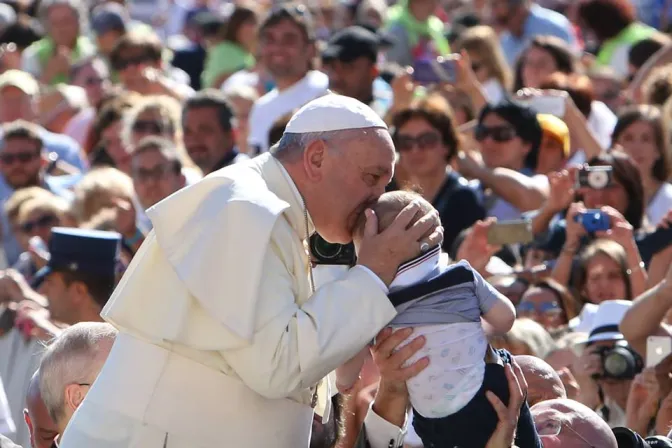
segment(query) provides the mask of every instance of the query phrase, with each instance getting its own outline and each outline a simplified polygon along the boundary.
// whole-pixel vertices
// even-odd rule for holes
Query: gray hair
[[[352,129],[332,131],[327,131],[303,133],[284,133],[280,141],[270,150],[277,159],[287,161],[295,161],[312,142],[319,141],[324,142],[330,149],[334,148],[333,144],[336,142],[341,143],[354,139],[364,138],[369,135],[378,128],[364,128],[360,129]]]
[[[65,329],[59,336],[53,339],[43,354],[40,364],[39,389],[48,412],[54,422],[58,422],[65,414],[65,390],[68,385],[75,384],[91,384],[96,378],[109,353],[110,348],[117,334],[117,330],[108,323],[82,322]]]

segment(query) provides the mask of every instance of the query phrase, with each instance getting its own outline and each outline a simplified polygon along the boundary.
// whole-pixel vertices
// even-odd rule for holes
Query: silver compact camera
[[[587,166],[580,169],[577,174],[577,183],[579,188],[587,188],[599,190],[609,187],[613,181],[613,168],[610,166]]]

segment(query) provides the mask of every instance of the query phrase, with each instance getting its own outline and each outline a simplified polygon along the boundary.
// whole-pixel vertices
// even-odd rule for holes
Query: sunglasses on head
[[[38,155],[38,153],[32,152],[21,152],[17,153],[4,153],[0,154],[0,161],[4,164],[12,164],[16,161],[22,163],[26,163],[31,161],[35,159]]]
[[[425,132],[416,136],[406,135],[398,135],[396,139],[396,146],[398,151],[402,152],[411,150],[416,146],[421,150],[425,150],[435,148],[441,141],[441,136],[435,132]]]
[[[31,233],[34,229],[39,228],[51,227],[57,223],[57,218],[53,215],[44,215],[32,221],[26,222],[20,225],[21,230],[25,233]]]
[[[500,143],[507,142],[511,140],[516,137],[516,130],[508,126],[497,126],[489,127],[482,125],[476,127],[474,134],[474,138],[480,142],[486,140],[489,136],[496,142]]]

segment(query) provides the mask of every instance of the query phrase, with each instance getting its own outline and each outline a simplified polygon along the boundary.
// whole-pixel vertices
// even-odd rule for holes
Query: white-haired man
[[[370,210],[357,264],[336,281],[314,288],[311,259],[304,243],[315,230],[332,243],[350,243],[357,219],[382,192],[394,173],[394,148],[385,123],[374,111],[357,100],[337,95],[326,95],[307,104],[291,119],[280,142],[271,152],[213,173],[200,182],[176,193],[147,211],[154,227],[101,315],[121,330],[106,365],[64,434],[61,448],[103,447],[188,448],[223,446],[307,448],[315,409],[327,415],[331,382],[321,380],[365,346],[396,314],[387,297],[387,288],[401,263],[439,244],[443,236],[434,213],[429,213],[412,226],[408,225],[420,210],[416,203],[401,212],[392,226],[379,234],[376,219]],[[404,436],[393,433],[387,440],[401,440]]]
[[[39,387],[43,402],[50,416],[56,424],[59,434],[63,433],[77,407],[81,404],[89,389],[95,380],[107,358],[117,333],[116,329],[108,323],[82,322],[67,328],[47,347],[40,364]]]

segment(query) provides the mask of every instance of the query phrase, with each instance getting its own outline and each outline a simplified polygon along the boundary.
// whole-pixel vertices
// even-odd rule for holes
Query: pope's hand
[[[390,284],[394,278],[398,268],[403,262],[412,259],[421,254],[421,246],[432,248],[441,243],[443,238],[443,228],[436,224],[440,222],[438,214],[435,210],[424,215],[413,224],[409,225],[421,210],[420,205],[412,202],[401,211],[390,226],[380,233],[377,232],[378,226],[377,218],[373,210],[366,210],[366,221],[364,233],[358,252],[358,263],[368,268],[381,278],[386,285]],[[431,234],[426,238],[422,237]]]

